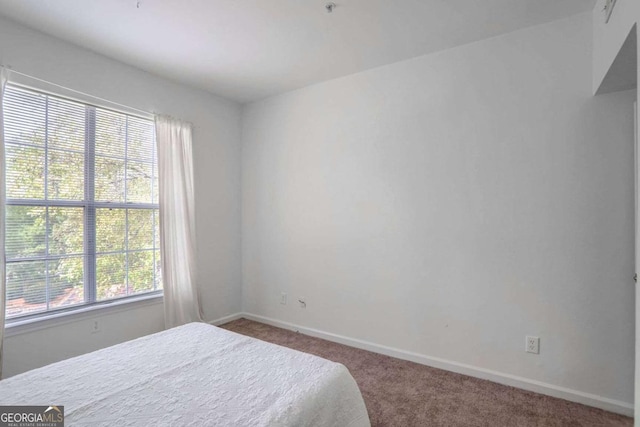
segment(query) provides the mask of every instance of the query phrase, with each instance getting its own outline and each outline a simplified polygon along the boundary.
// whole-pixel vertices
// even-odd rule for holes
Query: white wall
[[[27,332],[16,333],[11,327],[5,331],[3,358],[3,379],[25,371],[122,342],[157,332],[164,329],[164,312],[161,298],[132,304],[134,307],[123,305],[106,310],[101,310],[75,314],[64,319],[59,319],[47,328],[40,324],[26,326]],[[100,332],[92,333],[94,320],[98,322]]]
[[[635,399],[635,414],[640,414],[640,328],[636,328],[635,349],[635,382],[634,389],[636,390]],[[637,75],[636,84],[636,100],[640,103],[640,42],[637,46],[638,50],[636,60],[637,61],[636,68]],[[636,143],[640,143],[640,115],[640,106],[636,107]],[[640,241],[636,241],[635,269],[636,273],[640,270],[640,266],[637,261],[640,257],[637,251],[640,246]],[[636,306],[635,310],[636,316],[636,325],[640,324],[640,322],[637,317],[640,312],[640,296],[636,295]],[[639,192],[636,188],[636,209],[640,208]],[[637,222],[636,217],[636,239],[638,239],[638,230],[640,226]],[[640,22],[640,6],[638,9],[638,22]],[[636,27],[636,38],[638,35],[638,27]],[[636,151],[636,158],[638,158],[638,154]],[[636,168],[640,166],[637,164]]]
[[[246,312],[400,349],[517,376],[628,403],[633,401],[634,338],[633,231],[633,91],[592,97],[591,14],[582,15],[326,82],[246,106],[243,112],[242,205],[243,304]],[[541,337],[541,355],[524,353],[525,334]],[[279,305],[280,291],[289,293],[289,305]],[[299,296],[307,297],[306,310],[292,302]]]
[[[598,0],[593,10],[593,89],[594,93],[601,91],[607,86],[607,80],[613,76],[614,79],[626,74],[627,69],[634,65],[627,59],[622,61],[623,71],[619,67],[620,56],[627,58],[633,54],[624,51],[625,41],[630,37],[636,40],[636,92],[636,99],[640,98],[640,46],[637,42],[638,32],[638,24],[640,20],[640,2],[636,0],[617,0],[615,7],[608,22],[603,18],[603,10],[606,0]],[[635,384],[636,396],[640,391],[640,330],[636,327],[635,350]],[[635,413],[640,414],[640,398],[635,397]],[[636,296],[636,314],[640,312],[640,298]],[[639,259],[637,252],[640,242],[636,242],[636,253],[635,260]],[[636,119],[640,124],[640,108]],[[640,268],[636,261],[635,266],[636,273]],[[635,325],[640,324],[636,318]]]
[[[204,313],[207,320],[213,320],[239,311],[241,306],[240,197],[240,129],[241,110],[238,104],[155,76],[34,31],[0,17],[0,63],[13,66],[15,70],[61,85],[146,111],[167,114],[189,121],[194,124],[194,154],[199,285],[202,294]],[[92,349],[105,346],[163,329],[162,305],[156,305],[119,313],[117,320],[106,321],[100,334],[88,337],[90,320],[82,320],[83,326],[68,324],[47,330],[46,335],[57,339],[42,340],[43,332],[34,332],[8,338],[5,343],[4,376],[10,375]]]

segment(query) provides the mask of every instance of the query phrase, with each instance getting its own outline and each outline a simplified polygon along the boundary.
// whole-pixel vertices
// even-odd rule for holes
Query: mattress
[[[344,366],[318,357],[261,341],[202,323],[192,323],[40,368],[0,381],[0,405],[64,405],[65,426],[137,426],[142,425],[165,426],[324,426],[357,427],[370,425],[363,399],[353,378]]]

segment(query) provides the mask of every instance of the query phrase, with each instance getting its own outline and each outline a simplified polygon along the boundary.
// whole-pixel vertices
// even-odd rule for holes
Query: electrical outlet
[[[531,336],[526,336],[526,344],[525,351],[529,353],[539,354],[539,347],[540,339],[539,337]]]
[[[285,305],[287,304],[287,293],[282,292],[280,298],[280,304]]]
[[[101,332],[101,326],[98,320],[93,320],[91,328],[91,333],[93,334]]]

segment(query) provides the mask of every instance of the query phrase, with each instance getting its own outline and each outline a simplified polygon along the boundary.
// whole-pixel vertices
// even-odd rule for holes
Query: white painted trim
[[[234,319],[243,317],[247,319],[298,332],[311,336],[361,349],[417,363],[498,383],[594,407],[632,417],[634,412],[633,404],[543,382],[448,360],[415,353],[323,331],[300,326],[290,323],[258,315],[247,313],[239,313],[229,317]]]
[[[4,338],[59,326],[101,316],[113,315],[119,312],[137,309],[146,306],[159,304],[163,304],[163,294],[144,295],[139,297],[119,299],[104,303],[84,306],[66,311],[54,312],[40,316],[24,319],[10,320],[5,324]]]
[[[212,325],[217,326],[245,317],[245,313],[240,312],[238,313],[233,314],[214,320],[206,322]]]

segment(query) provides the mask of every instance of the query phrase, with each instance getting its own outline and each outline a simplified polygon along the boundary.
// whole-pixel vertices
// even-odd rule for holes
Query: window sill
[[[5,325],[4,338],[40,330],[97,317],[135,309],[147,306],[161,304],[163,303],[163,295],[161,292],[157,294],[138,296],[105,303],[91,305],[68,311],[48,314],[26,319],[7,320]]]

